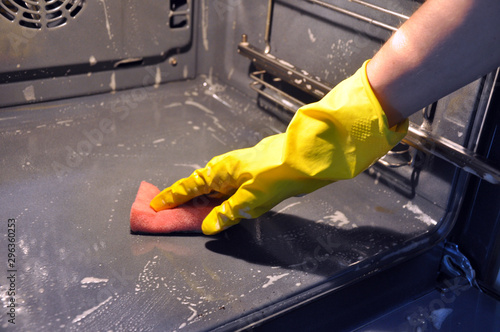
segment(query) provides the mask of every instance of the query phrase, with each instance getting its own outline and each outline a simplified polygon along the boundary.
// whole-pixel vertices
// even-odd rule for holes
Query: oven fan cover
[[[82,10],[85,5],[86,0],[0,0],[0,19],[4,18],[16,23],[26,28],[35,29],[50,29],[60,27],[66,24],[72,18],[78,15]]]

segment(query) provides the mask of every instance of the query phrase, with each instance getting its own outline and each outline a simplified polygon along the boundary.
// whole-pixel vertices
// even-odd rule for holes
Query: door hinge
[[[476,280],[476,274],[468,258],[458,249],[458,245],[449,242],[445,244],[444,250],[444,254],[441,263],[441,272],[451,277],[462,277],[466,279],[471,286],[475,287],[480,290]]]

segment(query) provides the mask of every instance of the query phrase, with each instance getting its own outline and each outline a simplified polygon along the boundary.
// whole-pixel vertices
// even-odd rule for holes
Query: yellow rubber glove
[[[212,235],[238,223],[243,218],[248,219],[260,216],[282,201],[290,197],[308,193],[335,181],[354,177],[384,155],[405,136],[408,126],[408,120],[392,128],[388,128],[387,119],[368,82],[365,63],[352,77],[343,81],[318,102],[307,105],[298,110],[288,127],[286,133],[274,135],[264,139],[254,147],[232,151],[214,158],[203,168],[195,171],[187,178],[179,180],[156,196],[151,202],[151,207],[157,211],[174,207],[186,202],[199,195],[218,192],[229,197],[221,205],[213,209],[202,223],[203,234]]]

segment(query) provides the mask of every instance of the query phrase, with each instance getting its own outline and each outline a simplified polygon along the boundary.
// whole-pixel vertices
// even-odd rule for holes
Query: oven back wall
[[[270,39],[271,53],[276,56],[289,62],[334,85],[353,74],[365,60],[371,58],[392,32],[388,30],[333,11],[304,0],[274,0]],[[249,60],[236,53],[242,34],[247,34],[249,43],[263,50],[266,46],[265,38],[268,0],[249,1],[239,0],[200,0],[197,16],[200,32],[198,42],[198,72],[207,74],[211,72],[223,80],[251,95],[252,91],[248,87]],[[361,5],[344,0],[330,0],[328,2],[398,27],[404,20],[394,16],[372,10]],[[411,0],[371,2],[405,15],[409,15],[420,6],[420,2]]]
[[[133,87],[157,84],[168,81],[190,78],[195,76],[193,20],[193,4],[191,0],[156,0],[134,1],[107,0],[95,1],[80,0],[76,1],[64,0],[60,1],[40,1],[34,6],[32,1],[0,1],[0,31],[5,32],[0,35],[0,106],[14,105],[122,89]]]

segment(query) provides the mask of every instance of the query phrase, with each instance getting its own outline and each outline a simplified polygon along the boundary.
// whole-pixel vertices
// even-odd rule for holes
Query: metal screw
[[[177,59],[174,57],[173,57],[169,59],[169,63],[170,65],[175,67],[178,63]]]

